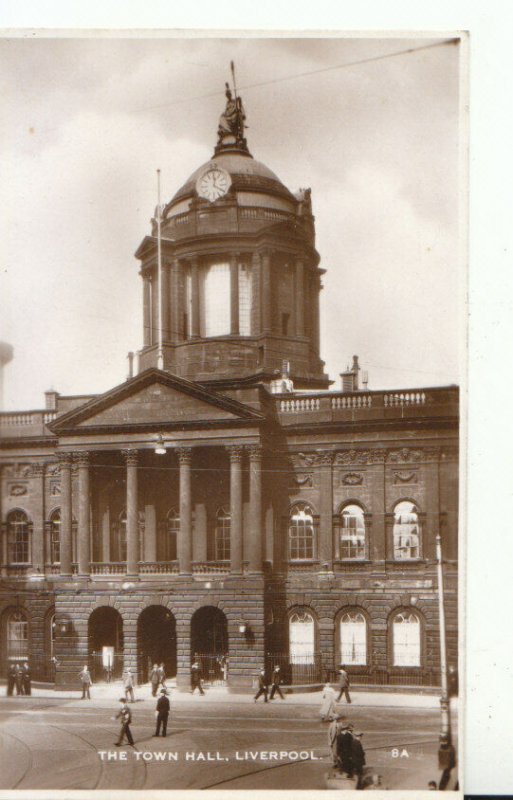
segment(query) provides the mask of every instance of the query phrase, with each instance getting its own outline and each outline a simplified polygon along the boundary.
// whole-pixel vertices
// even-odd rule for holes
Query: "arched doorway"
[[[227,679],[228,665],[228,628],[226,616],[220,609],[212,606],[205,606],[196,611],[191,620],[191,661],[199,661],[204,682],[213,685],[224,685]]]
[[[123,622],[120,613],[115,609],[109,606],[101,606],[93,611],[89,617],[88,630],[89,656],[89,666],[93,681],[108,681],[121,677],[123,669]]]
[[[166,608],[160,605],[153,605],[144,609],[139,616],[137,630],[138,654],[138,677],[140,683],[148,682],[152,664],[163,664],[167,678],[175,678],[177,671],[176,622],[174,615]]]

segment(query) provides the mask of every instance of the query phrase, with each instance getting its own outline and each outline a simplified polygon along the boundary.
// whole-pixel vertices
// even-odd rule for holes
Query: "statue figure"
[[[228,135],[234,136],[237,145],[244,145],[244,132],[245,114],[241,98],[237,96],[234,98],[229,87],[228,83],[225,84],[226,107],[224,113],[220,116],[218,132],[218,144],[222,144],[224,138]]]

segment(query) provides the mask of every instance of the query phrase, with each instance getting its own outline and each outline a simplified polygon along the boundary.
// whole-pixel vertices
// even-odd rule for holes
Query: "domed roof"
[[[220,152],[193,172],[189,178],[176,193],[170,202],[168,207],[194,193],[197,179],[207,168],[217,165],[223,168],[230,174],[232,181],[232,188],[237,191],[255,191],[280,196],[290,201],[295,202],[294,196],[268,167],[253,158],[249,153],[242,150],[237,152],[232,151]]]

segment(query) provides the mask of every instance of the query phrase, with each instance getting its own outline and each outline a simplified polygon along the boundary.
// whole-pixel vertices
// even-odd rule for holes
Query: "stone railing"
[[[230,561],[205,561],[203,562],[193,562],[192,569],[193,574],[230,574]]]
[[[391,391],[367,391],[346,393],[340,392],[297,393],[273,395],[282,425],[296,424],[297,417],[315,415],[316,422],[354,420],[369,420],[427,416],[458,416],[458,387],[446,387]]]
[[[92,562],[90,565],[90,571],[92,575],[119,575],[126,574],[127,567],[126,562]]]
[[[0,437],[4,437],[8,438],[21,436],[50,435],[50,432],[46,429],[46,425],[53,421],[58,414],[54,411],[40,410],[42,411],[12,412],[4,412],[0,413]]]
[[[304,562],[294,561],[290,561],[288,564],[288,572],[294,572],[292,573],[301,572],[299,573],[308,572],[315,572],[319,571],[320,567],[320,561],[308,561]]]
[[[139,562],[139,574],[144,575],[179,574],[179,566],[178,561],[171,561],[167,562]]]

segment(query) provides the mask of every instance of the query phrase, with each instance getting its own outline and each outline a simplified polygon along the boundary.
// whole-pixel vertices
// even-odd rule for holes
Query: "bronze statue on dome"
[[[226,107],[219,120],[218,135],[218,146],[223,145],[234,145],[246,148],[246,141],[244,137],[245,121],[246,117],[241,98],[235,93],[234,97],[227,82],[225,85]]]

